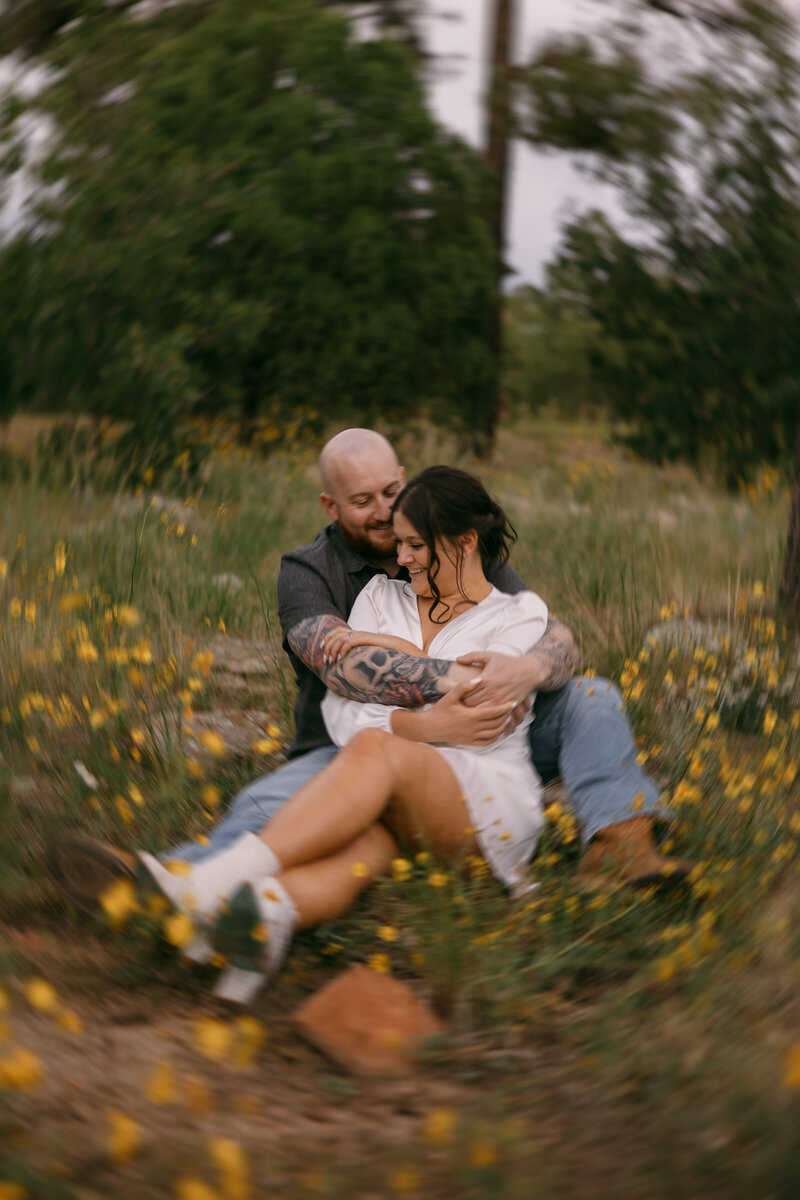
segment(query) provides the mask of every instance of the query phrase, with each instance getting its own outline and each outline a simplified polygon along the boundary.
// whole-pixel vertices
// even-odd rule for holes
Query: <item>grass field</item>
[[[800,1187],[800,785],[800,658],[775,618],[774,603],[788,512],[787,483],[768,470],[750,490],[733,497],[685,469],[648,467],[612,447],[603,428],[528,420],[503,430],[493,465],[476,468],[510,512],[519,533],[513,564],[577,635],[584,670],[613,679],[624,691],[642,755],[675,814],[670,846],[698,864],[690,894],[581,893],[575,879],[576,829],[562,798],[554,800],[535,868],[542,885],[531,900],[513,905],[484,872],[462,877],[423,858],[374,888],[347,919],[299,937],[287,970],[247,1017],[231,1016],[210,999],[209,975],[181,962],[170,925],[100,913],[94,922],[64,909],[40,865],[46,840],[65,829],[94,834],[123,846],[155,848],[204,831],[240,785],[278,763],[290,734],[291,681],[281,654],[274,593],[281,551],[309,540],[323,522],[312,449],[285,447],[266,458],[219,439],[197,473],[182,459],[164,490],[92,487],[102,469],[69,449],[55,463],[27,448],[25,468],[4,448],[0,539],[0,1198],[225,1198],[532,1197],[795,1197]],[[409,981],[445,1016],[448,1033],[427,1049],[414,1078],[368,1083],[339,1073],[293,1034],[288,1014],[345,964],[360,961]],[[409,473],[442,459],[470,466],[456,446],[423,429],[399,443]]]

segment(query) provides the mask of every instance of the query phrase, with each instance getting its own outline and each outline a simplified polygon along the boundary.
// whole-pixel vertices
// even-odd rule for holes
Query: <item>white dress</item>
[[[480,849],[497,878],[518,894],[527,888],[523,869],[532,856],[543,821],[540,780],[530,761],[527,730],[532,718],[530,713],[513,733],[488,746],[435,746],[436,751],[446,758],[461,788]],[[535,593],[523,592],[511,596],[495,589],[481,602],[450,620],[434,637],[426,652],[432,658],[454,659],[471,651],[490,650],[516,657],[526,653],[544,633],[548,615],[546,604]],[[380,575],[373,578],[359,594],[347,621],[352,629],[402,637],[422,649],[422,634],[416,598],[407,583]],[[322,713],[331,741],[343,747],[361,728],[374,727],[391,732],[390,718],[396,707],[348,700],[328,691],[323,699]]]

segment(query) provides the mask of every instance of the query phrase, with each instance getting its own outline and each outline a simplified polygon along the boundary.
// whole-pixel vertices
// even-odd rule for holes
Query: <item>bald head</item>
[[[351,473],[351,467],[368,463],[377,465],[384,463],[396,470],[399,466],[397,457],[389,441],[382,435],[373,430],[362,428],[349,428],[338,433],[325,444],[319,457],[319,466],[324,491],[334,497],[340,494],[342,489]]]
[[[342,431],[326,443],[318,460],[324,488],[320,500],[328,516],[337,523],[346,541],[369,561],[382,563],[395,560],[395,540],[391,522],[393,501],[405,485],[405,474],[391,445],[386,438],[371,429],[353,428]]]

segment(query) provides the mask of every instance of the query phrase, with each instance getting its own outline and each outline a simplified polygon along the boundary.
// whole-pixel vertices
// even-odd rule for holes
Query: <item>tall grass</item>
[[[233,1166],[245,1152],[255,1195],[274,1184],[276,1155],[286,1195],[595,1195],[788,1196],[798,1159],[791,1104],[800,1080],[800,1029],[797,1018],[800,811],[796,766],[800,752],[797,649],[775,623],[773,608],[787,513],[787,486],[768,473],[748,495],[732,496],[686,470],[648,467],[610,447],[601,429],[527,423],[505,430],[492,465],[472,464],[509,510],[519,534],[513,565],[579,637],[584,667],[612,677],[624,691],[645,764],[662,786],[675,818],[667,846],[699,864],[690,894],[583,893],[576,884],[577,828],[562,800],[552,804],[535,868],[540,890],[513,906],[478,863],[458,872],[420,855],[373,889],[351,915],[300,938],[289,968],[248,1026],[218,1019],[221,1051],[209,1054],[209,1028],[197,1029],[196,1054],[224,1073],[276,1004],[279,1013],[344,963],[358,959],[411,980],[448,1019],[448,1035],[425,1053],[427,1075],[461,1089],[450,1105],[424,1104],[413,1133],[380,1142],[354,1189],[345,1154],[331,1152],[312,1179],[301,1153],[268,1138],[269,1120],[240,1135],[219,1117],[219,1128],[242,1141],[218,1181],[220,1195],[248,1194]],[[239,785],[278,762],[289,733],[289,690],[275,611],[275,584],[282,550],[312,539],[323,520],[311,447],[262,458],[228,448],[168,491],[95,491],[67,468],[57,483],[38,460],[22,471],[8,463],[0,529],[0,893],[6,930],[55,926],[74,957],[88,934],[85,923],[61,914],[41,864],[42,847],[53,833],[71,828],[137,847],[201,835]],[[143,920],[101,941],[112,967],[76,973],[65,960],[18,939],[0,959],[0,997],[26,1034],[10,1029],[0,1050],[0,1120],[38,1126],[36,1075],[49,1067],[25,1040],[37,1034],[24,1015],[32,1009],[70,1035],[72,1004],[89,1020],[95,995],[115,986],[146,1003],[154,987],[203,1005],[206,986],[153,941],[153,921]],[[134,1124],[162,1123],[160,1147],[122,1153],[119,1127],[99,1195],[210,1195],[177,1187],[201,1171],[194,1141],[139,1083]],[[268,670],[234,695],[208,650],[222,634],[253,641]],[[430,429],[399,438],[409,474],[434,461],[465,459]],[[52,1172],[38,1166],[35,1151],[10,1158],[6,1177],[32,1196],[55,1196]],[[266,712],[268,728],[236,753],[213,726],[250,707]],[[330,1103],[359,1094],[360,1085],[331,1076]],[[69,1196],[83,1177],[64,1160],[58,1185]],[[59,997],[30,988],[34,976],[45,976]],[[584,1161],[600,1181],[593,1191],[582,1174]],[[261,1096],[257,1076],[240,1085]]]

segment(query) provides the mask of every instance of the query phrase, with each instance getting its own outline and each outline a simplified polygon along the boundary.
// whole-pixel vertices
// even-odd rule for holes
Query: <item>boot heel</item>
[[[214,948],[207,934],[200,932],[185,946],[180,949],[181,956],[193,963],[202,965],[208,963],[215,955]]]
[[[261,972],[233,967],[228,967],[220,976],[213,991],[214,996],[222,1000],[242,1006],[251,1005],[266,982],[266,976]]]

